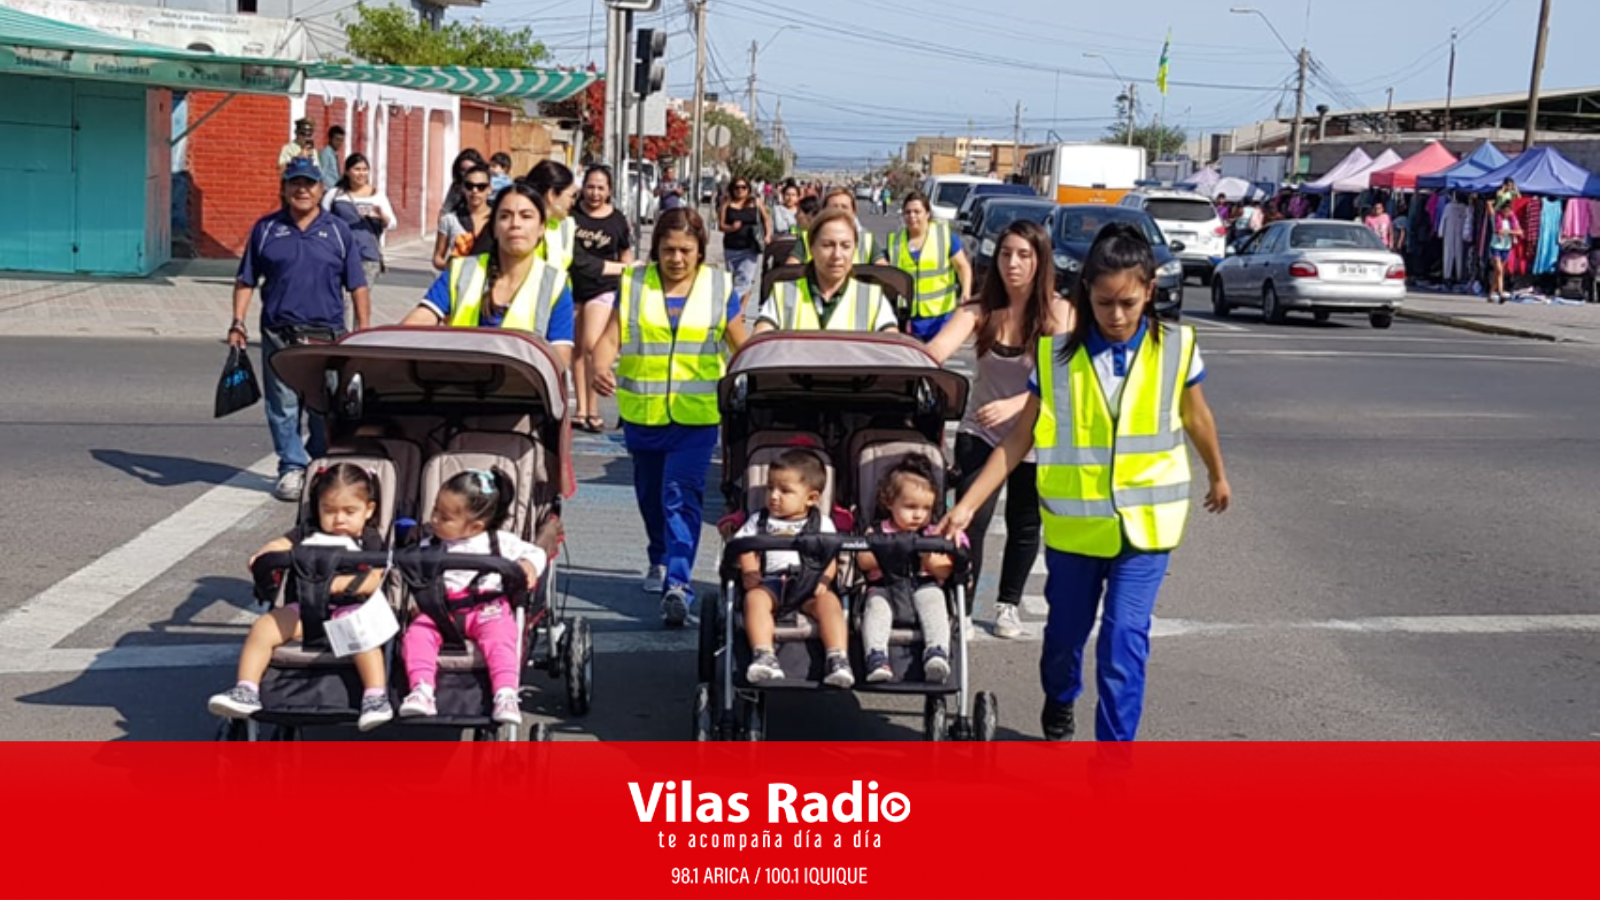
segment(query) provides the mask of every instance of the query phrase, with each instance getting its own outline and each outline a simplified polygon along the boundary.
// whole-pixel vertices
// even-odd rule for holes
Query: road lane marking
[[[1258,339],[1276,341],[1370,341],[1385,344],[1406,343],[1459,344],[1506,345],[1505,340],[1477,337],[1463,338],[1394,336],[1354,329],[1349,331],[1320,334],[1286,334],[1262,332],[1248,332],[1236,334],[1216,334],[1215,339]]]
[[[1231,333],[1247,334],[1252,332],[1242,326],[1216,319],[1185,318],[1183,322],[1201,329],[1215,329],[1222,332]]]
[[[1151,637],[1161,639],[1218,637],[1303,631],[1374,636],[1393,635],[1462,636],[1600,634],[1600,615],[1578,614],[1543,615],[1447,616],[1402,616],[1294,621],[1236,623],[1160,618],[1153,619]],[[79,674],[134,670],[232,666],[237,661],[239,642],[165,645],[132,645],[109,648],[11,649],[0,655],[0,675]],[[652,628],[594,632],[595,652],[604,655],[656,652],[691,653],[697,648],[697,631],[694,627],[669,632]],[[1042,596],[1025,595],[1021,607],[1031,620],[1028,637],[1010,643],[1036,643],[1042,638],[1039,621],[1049,610]],[[983,645],[1006,643],[990,635],[988,622],[975,622],[970,643]]]
[[[128,597],[263,506],[274,501],[268,492],[271,478],[276,474],[277,457],[268,455],[220,485],[213,487],[178,511],[0,617],[0,645],[6,652],[47,650],[89,624]]]
[[[1206,357],[1221,356],[1255,356],[1321,358],[1386,358],[1431,361],[1456,361],[1565,364],[1568,360],[1545,357],[1517,356],[1478,354],[1426,354],[1374,351],[1330,350],[1277,350],[1255,349],[1214,349],[1205,351]]]

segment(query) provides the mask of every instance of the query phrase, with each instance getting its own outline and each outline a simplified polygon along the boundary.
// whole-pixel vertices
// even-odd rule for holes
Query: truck
[[[1238,178],[1251,183],[1269,183],[1275,185],[1284,183],[1288,170],[1288,157],[1281,153],[1236,153],[1224,153],[1219,156],[1219,167],[1220,175],[1225,178]]]
[[[1115,204],[1140,181],[1146,178],[1147,158],[1145,148],[1099,143],[1061,143],[1038,148],[1024,157],[1023,176],[1039,195],[1063,204]]]

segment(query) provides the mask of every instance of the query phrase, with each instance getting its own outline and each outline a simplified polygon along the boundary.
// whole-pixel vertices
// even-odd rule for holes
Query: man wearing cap
[[[345,222],[322,209],[322,173],[311,158],[297,157],[288,160],[282,176],[282,208],[260,219],[252,229],[240,264],[233,294],[233,319],[226,338],[233,347],[245,348],[249,335],[245,320],[252,295],[259,285],[262,297],[260,324],[266,414],[279,464],[274,496],[289,503],[298,500],[304,484],[304,471],[313,457],[326,451],[326,431],[321,416],[308,415],[310,440],[301,439],[301,398],[290,387],[279,381],[270,364],[273,354],[287,346],[334,339],[346,331],[344,295],[350,293],[358,330],[370,325],[370,297],[357,246]]]
[[[281,174],[294,158],[304,157],[315,162],[315,142],[314,138],[315,124],[309,117],[296,120],[294,139],[281,149],[278,164]]]

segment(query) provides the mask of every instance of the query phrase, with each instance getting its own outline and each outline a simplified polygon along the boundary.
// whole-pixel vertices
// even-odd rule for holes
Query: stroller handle
[[[516,603],[526,601],[530,588],[526,574],[518,562],[499,557],[448,553],[441,547],[410,547],[392,552],[358,552],[339,548],[302,546],[291,550],[266,553],[258,557],[251,567],[256,598],[262,602],[271,602],[281,582],[283,572],[297,569],[302,572],[325,571],[340,574],[355,574],[393,566],[411,586],[426,584],[448,571],[467,571],[500,576],[504,594]]]
[[[947,554],[958,560],[966,560],[967,550],[949,539],[921,536],[872,534],[868,535],[824,534],[785,536],[761,535],[738,538],[731,541],[725,546],[725,556],[732,557],[752,552],[790,551],[826,558],[842,553],[877,552],[909,545],[909,551],[919,553]]]

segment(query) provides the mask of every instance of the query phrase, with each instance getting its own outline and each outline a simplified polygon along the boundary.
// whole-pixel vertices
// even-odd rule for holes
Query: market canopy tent
[[[1373,161],[1365,151],[1357,147],[1319,179],[1303,184],[1300,189],[1307,194],[1327,194],[1333,192],[1333,185],[1340,180],[1370,167]]]
[[[1370,178],[1370,186],[1377,188],[1386,188],[1400,190],[1415,190],[1420,176],[1435,172],[1456,162],[1458,158],[1438,142],[1431,142],[1424,149],[1393,166],[1373,172]]]
[[[1417,187],[1425,189],[1456,189],[1462,183],[1504,166],[1509,162],[1509,158],[1490,142],[1485,141],[1470,154],[1453,165],[1440,171],[1422,175],[1417,178]]]
[[[1391,149],[1384,152],[1363,169],[1348,175],[1334,182],[1331,189],[1335,193],[1359,193],[1369,188],[1372,174],[1398,164],[1402,161],[1398,154]]]
[[[236,93],[297,94],[303,93],[304,64],[292,61],[225,56],[146,43],[0,6],[0,71],[24,75],[98,80],[183,90],[205,90]]]
[[[1240,178],[1230,176],[1219,179],[1206,193],[1210,196],[1221,195],[1228,201],[1237,201],[1247,199],[1263,199],[1270,195],[1270,191],[1259,184],[1255,184]]]
[[[1541,196],[1566,198],[1577,197],[1600,198],[1600,178],[1573,163],[1554,148],[1535,148],[1524,153],[1502,167],[1459,184],[1458,189],[1472,193],[1488,194],[1497,191],[1508,177],[1514,182],[1521,193]]]
[[[366,65],[337,65],[313,63],[306,69],[309,78],[374,84],[427,91],[444,92],[468,96],[488,96],[548,102],[555,102],[569,98],[600,78],[598,73],[541,69],[504,69],[451,66],[421,67]]]
[[[1214,189],[1221,179],[1221,175],[1216,169],[1206,168],[1197,172],[1188,179],[1180,183],[1179,187],[1184,187],[1207,196],[1214,196]]]

